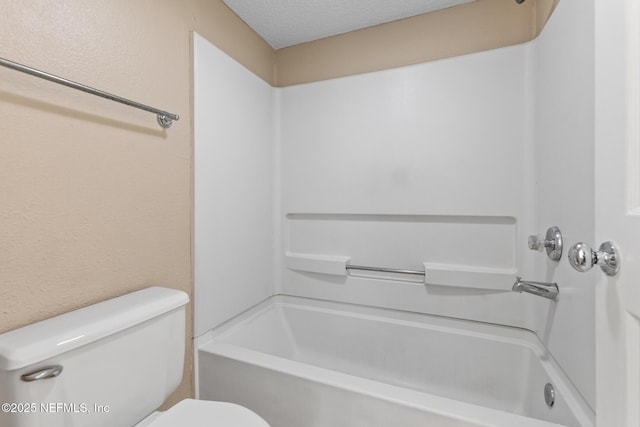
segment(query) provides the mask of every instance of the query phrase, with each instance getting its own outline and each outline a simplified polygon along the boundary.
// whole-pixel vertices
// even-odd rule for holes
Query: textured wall
[[[541,31],[559,0],[528,0],[520,6],[512,0],[478,0],[467,4],[371,27],[277,50],[276,55],[276,86],[286,86],[415,64],[523,43],[536,37]]]
[[[154,284],[185,290],[191,295],[192,282],[191,235],[192,219],[191,182],[191,30],[197,30],[266,80],[271,80],[273,51],[220,1],[70,1],[29,0],[19,2],[0,0],[0,56],[182,115],[180,121],[165,131],[158,126],[153,115],[5,69],[0,68],[0,224],[0,332]],[[181,387],[171,401],[191,395],[190,362]]]

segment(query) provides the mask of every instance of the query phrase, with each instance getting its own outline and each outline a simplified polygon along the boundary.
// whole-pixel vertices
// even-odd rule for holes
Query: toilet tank
[[[131,427],[158,408],[177,387],[181,381],[184,363],[185,339],[185,307],[189,299],[185,292],[160,287],[152,287],[109,300],[11,331],[0,335],[0,427]],[[50,366],[63,368],[58,376],[28,381],[23,376],[39,372]]]

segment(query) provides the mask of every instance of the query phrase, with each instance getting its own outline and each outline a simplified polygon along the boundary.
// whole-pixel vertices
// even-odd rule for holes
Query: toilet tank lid
[[[48,359],[116,333],[181,307],[189,302],[189,297],[185,292],[161,287],[150,287],[73,311],[14,330],[0,335],[0,370],[16,370]]]

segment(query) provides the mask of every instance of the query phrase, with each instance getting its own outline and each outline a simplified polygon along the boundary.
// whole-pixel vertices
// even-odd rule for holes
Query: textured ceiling
[[[227,5],[274,48],[277,49],[338,34],[458,5],[475,0],[223,0]]]

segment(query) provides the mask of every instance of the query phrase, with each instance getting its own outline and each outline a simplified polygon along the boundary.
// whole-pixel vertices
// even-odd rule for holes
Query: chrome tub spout
[[[539,296],[556,301],[559,291],[559,289],[556,283],[547,282],[543,282],[525,281],[520,277],[516,277],[516,280],[512,288],[513,291],[521,293],[521,292],[525,292]]]

